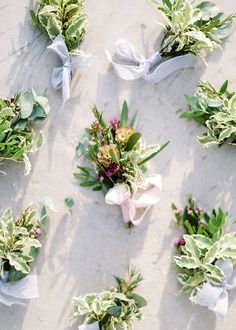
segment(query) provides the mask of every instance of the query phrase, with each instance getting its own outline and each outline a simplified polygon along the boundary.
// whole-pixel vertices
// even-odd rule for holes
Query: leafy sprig
[[[41,244],[38,239],[44,229],[44,224],[46,220],[47,216],[46,208],[43,206],[39,214],[31,205],[25,210],[23,211],[17,219],[13,219],[12,209],[7,209],[0,218],[0,279],[6,281],[18,281],[27,275],[30,271],[30,265],[38,255]]]
[[[35,26],[42,29],[46,31],[49,37],[52,41],[59,35],[63,36],[66,44],[69,51],[72,55],[76,55],[78,53],[78,49],[83,40],[86,31],[87,25],[87,16],[84,10],[84,0],[40,0],[38,8],[36,11],[32,10],[30,12],[33,22]]]
[[[181,118],[193,119],[206,127],[208,132],[202,137],[198,137],[198,142],[202,144],[203,146],[208,147],[215,145],[220,146],[224,144],[232,145],[236,145],[236,92],[230,92],[228,89],[228,81],[225,81],[219,90],[215,88],[208,82],[198,82],[199,91],[196,96],[186,96],[185,99],[189,107],[188,111],[182,111]]]
[[[0,162],[6,159],[25,163],[25,174],[29,174],[31,167],[28,155],[31,152],[35,152],[40,148],[44,141],[43,133],[41,132],[36,136],[32,127],[32,124],[42,122],[47,116],[50,110],[47,98],[37,95],[34,90],[29,90],[18,93],[14,98],[7,100],[0,98]]]
[[[219,47],[224,39],[228,37],[232,30],[233,19],[235,18],[235,14],[228,15],[228,16],[221,12],[214,3],[207,1],[202,2],[196,6],[191,0],[161,0],[161,4],[159,0],[151,0],[157,8],[163,14],[166,21],[164,37],[162,43],[161,55],[164,57],[172,57],[190,53],[199,56],[204,60],[204,51],[212,52],[215,48]]]
[[[138,286],[143,279],[141,274],[133,267],[129,267],[128,278],[124,279],[119,277],[115,277],[118,286],[102,293],[94,293],[83,296],[77,298],[73,298],[73,303],[76,309],[75,313],[73,314],[74,318],[84,317],[85,319],[83,324],[92,324],[99,321],[99,326],[101,330],[112,329],[118,329],[123,330],[132,329],[134,321],[142,319],[141,308],[147,305],[146,300],[141,296],[133,292]]]

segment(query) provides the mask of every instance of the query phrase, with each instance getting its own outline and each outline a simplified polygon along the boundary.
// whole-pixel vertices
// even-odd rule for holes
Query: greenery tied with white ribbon
[[[44,136],[42,132],[36,135],[32,127],[32,124],[37,124],[42,122],[47,116],[50,110],[47,98],[37,95],[33,89],[32,90],[28,90],[18,93],[15,97],[8,100],[0,97],[0,163],[6,159],[18,162],[25,162],[25,176],[30,172],[31,166],[28,156],[29,152],[35,152],[40,148],[44,141]]]
[[[205,283],[209,283],[214,286],[218,285],[222,285],[225,275],[223,271],[215,264],[219,260],[232,260],[232,262],[236,260],[236,232],[225,233],[225,228],[228,222],[228,214],[221,209],[214,210],[210,213],[203,211],[203,209],[198,207],[193,199],[189,196],[188,203],[184,210],[177,208],[175,204],[171,204],[174,212],[177,224],[183,226],[187,234],[176,242],[180,255],[174,257],[174,263],[178,272],[177,278],[182,286],[182,292],[189,292],[192,300],[200,291]]]
[[[103,190],[104,194],[117,183],[126,183],[130,187],[132,192],[136,192],[138,188],[144,186],[144,178],[148,161],[158,155],[166,146],[169,142],[159,145],[160,144],[150,145],[146,144],[142,138],[142,134],[134,128],[135,124],[136,116],[129,122],[129,111],[127,102],[125,101],[122,108],[120,119],[111,119],[109,123],[106,122],[102,115],[95,106],[92,109],[95,119],[90,128],[86,130],[84,140],[79,143],[77,147],[77,152],[79,156],[84,155],[95,165],[92,167],[77,165],[80,171],[74,174],[76,178],[82,180],[81,186],[86,187],[93,187],[93,191]]]
[[[73,303],[76,309],[73,315],[76,318],[84,317],[85,319],[83,324],[86,325],[92,324],[98,321],[100,330],[118,330],[116,329],[124,330],[133,329],[133,324],[135,321],[142,320],[142,314],[140,310],[143,307],[147,305],[146,299],[134,292],[135,290],[143,279],[142,275],[133,267],[129,267],[128,278],[124,279],[119,277],[115,277],[117,283],[117,287],[110,290],[99,293],[93,293],[78,297],[73,298]]]
[[[184,96],[189,107],[189,111],[182,111],[181,118],[192,119],[205,126],[207,130],[206,134],[202,137],[198,137],[198,141],[205,147],[210,147],[214,145],[220,146],[224,144],[232,145],[236,145],[236,92],[232,92],[228,90],[228,81],[225,81],[219,90],[215,88],[208,82],[199,82],[198,87],[199,87],[199,91],[196,96]]]
[[[206,52],[212,52],[213,50],[221,45],[223,40],[228,37],[232,30],[232,25],[235,14],[226,15],[218,9],[218,8],[214,3],[207,1],[202,2],[196,6],[191,0],[150,0],[154,3],[158,10],[162,12],[166,21],[164,36],[160,53],[163,57],[172,57],[191,53],[204,59]]]
[[[77,55],[79,46],[82,43],[87,26],[87,16],[84,10],[84,0],[40,0],[38,8],[36,11],[32,10],[30,12],[33,22],[35,26],[44,30],[52,41],[59,35],[62,35],[65,41],[67,48],[71,55]]]
[[[30,265],[38,255],[41,247],[41,244],[38,238],[41,236],[47,216],[46,208],[43,206],[39,213],[33,206],[30,206],[21,213],[19,217],[15,219],[11,209],[7,209],[0,218],[0,279],[7,282],[18,281],[30,273]]]

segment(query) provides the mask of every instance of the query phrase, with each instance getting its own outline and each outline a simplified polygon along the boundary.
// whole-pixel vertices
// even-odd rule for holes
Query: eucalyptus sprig
[[[199,82],[198,84],[199,90],[196,96],[185,96],[185,100],[189,107],[188,111],[182,111],[181,118],[193,119],[206,127],[208,132],[202,137],[198,137],[198,140],[203,146],[208,147],[215,145],[220,146],[224,144],[232,145],[236,145],[236,92],[230,92],[228,89],[228,81],[225,81],[219,90],[215,88],[208,82]]]
[[[155,5],[159,11],[163,14],[166,21],[164,37],[162,43],[162,48],[160,52],[163,57],[172,57],[181,55],[191,53],[200,57],[204,60],[204,52],[212,52],[213,50],[221,45],[223,40],[228,37],[232,30],[233,19],[235,18],[235,14],[226,15],[220,11],[214,3],[207,1],[202,2],[196,6],[191,0],[151,0]]]
[[[44,205],[39,213],[33,206],[30,206],[21,213],[19,217],[15,219],[11,209],[7,209],[0,218],[0,279],[4,281],[18,281],[27,275],[30,271],[30,265],[38,255],[41,247],[41,244],[38,239],[41,235],[44,229],[44,224],[47,217],[46,207],[45,209]]]
[[[45,30],[49,37],[52,41],[59,35],[63,35],[68,50],[71,54],[76,55],[79,47],[83,40],[86,31],[87,25],[87,16],[84,10],[85,0],[40,0],[38,8],[36,11],[32,10],[30,12],[34,25],[39,28]]]
[[[128,114],[129,112],[127,102],[125,101],[122,108],[120,119],[112,119],[108,124],[95,106],[92,109],[95,119],[90,128],[86,130],[87,137],[82,143],[80,142],[77,149],[77,153],[81,150],[89,161],[94,165],[89,167],[78,165],[79,172],[74,174],[76,178],[82,180],[81,186],[88,187],[93,187],[93,191],[103,190],[104,194],[117,183],[127,183],[132,192],[142,187],[144,175],[147,169],[147,163],[164,149],[169,142],[159,145],[147,145],[142,138],[142,134],[133,127],[135,122],[135,117],[129,122]]]
[[[18,162],[25,162],[25,172],[26,176],[30,172],[31,166],[28,156],[29,152],[35,152],[40,148],[44,141],[44,136],[41,131],[37,136],[32,128],[32,124],[36,124],[42,122],[47,116],[50,110],[47,98],[37,95],[34,90],[27,90],[17,94],[15,97],[8,100],[0,97],[0,163],[4,160],[12,160]]]
[[[86,325],[92,324],[98,321],[100,330],[105,330],[109,329],[113,330],[117,329],[124,330],[133,329],[133,323],[138,320],[142,320],[142,314],[140,310],[143,307],[147,305],[146,300],[141,296],[133,292],[138,286],[143,279],[142,275],[133,267],[130,266],[127,279],[116,277],[115,278],[117,282],[117,288],[113,288],[108,291],[105,291],[101,293],[93,293],[78,297],[73,298],[73,303],[76,309],[75,313],[73,315],[74,318],[84,317],[85,319],[83,324]]]

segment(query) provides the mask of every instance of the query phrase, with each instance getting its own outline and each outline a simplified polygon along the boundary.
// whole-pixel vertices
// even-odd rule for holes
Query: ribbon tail
[[[66,102],[70,97],[70,88],[71,76],[71,72],[70,68],[66,67],[63,67],[63,73],[62,84],[62,88],[63,104],[67,103]]]
[[[218,320],[222,322],[223,322],[227,313],[228,309],[228,292],[225,290],[224,290],[218,300],[215,306],[210,306],[207,308],[211,311],[215,312],[217,319]]]
[[[151,73],[147,73],[144,78],[146,80],[154,84],[158,83],[166,78],[173,73],[179,70],[186,68],[194,67],[197,65],[198,61],[197,57],[191,54],[187,54],[185,55],[176,57],[165,61],[157,66],[157,68]]]

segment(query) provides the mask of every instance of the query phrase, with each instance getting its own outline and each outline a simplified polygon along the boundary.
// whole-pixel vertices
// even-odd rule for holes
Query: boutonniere
[[[31,171],[31,165],[28,156],[29,153],[38,150],[45,140],[42,131],[36,136],[32,126],[44,120],[47,116],[50,110],[47,98],[37,95],[34,90],[28,90],[16,94],[14,98],[8,99],[0,98],[0,163],[4,160],[10,160],[18,162],[24,162],[25,166],[25,176]],[[2,170],[1,173],[5,173]]]
[[[197,207],[193,199],[189,198],[187,206],[183,210],[177,208],[173,203],[172,208],[173,208],[177,224],[183,226],[187,233],[186,235],[176,241],[179,253],[180,254],[174,257],[174,262],[178,272],[177,279],[183,287],[181,292],[190,294],[190,300],[194,303],[205,307],[214,312],[219,320],[224,320],[228,309],[228,292],[236,287],[236,272],[234,268],[234,264],[236,259],[236,232],[225,233],[225,228],[228,221],[228,214],[221,209],[217,210],[213,210],[211,214],[206,212],[201,208]]]
[[[128,107],[126,102],[124,102],[121,115],[121,119],[112,119],[108,124],[95,106],[92,110],[95,117],[95,120],[87,131],[87,138],[84,143],[80,143],[78,148],[83,149],[83,153],[94,165],[94,167],[78,166],[80,173],[74,173],[75,176],[83,181],[80,185],[84,187],[91,186],[94,191],[102,190],[105,195],[105,202],[110,205],[120,205],[122,210],[123,217],[125,222],[131,225],[137,225],[141,222],[149,208],[160,200],[161,180],[161,175],[147,176],[146,174],[148,161],[157,155],[169,142],[162,145],[147,145],[142,138],[142,134],[134,128],[134,119],[129,124],[128,117]]]
[[[52,42],[48,49],[59,57],[62,62],[62,67],[55,67],[52,74],[52,84],[55,89],[62,89],[63,99],[64,104],[70,97],[70,84],[73,70],[77,67],[81,67],[88,66],[90,63],[91,54],[86,54],[80,50],[80,46],[84,38],[87,26],[87,16],[84,10],[84,0],[40,0],[38,8],[36,11],[32,10],[30,12],[34,25],[39,28],[44,30],[48,35]]]
[[[119,40],[115,45],[115,55],[114,60],[111,56],[108,51],[106,52],[109,60],[112,64],[119,77],[126,80],[132,80],[142,78],[152,83],[158,83],[177,70],[189,67],[193,67],[197,65],[197,57],[200,57],[205,63],[205,55],[221,45],[222,41],[231,33],[233,20],[236,15],[232,14],[227,16],[222,13],[213,2],[203,2],[197,5],[188,0],[162,0],[162,4],[157,0],[151,0],[154,4],[163,15],[166,21],[164,28],[164,37],[161,43],[161,49],[149,58],[145,58],[136,47],[124,40]]]
[[[73,303],[76,309],[73,315],[74,318],[81,318],[81,316],[85,318],[83,325],[79,326],[79,330],[95,330],[118,329],[129,329],[133,328],[133,323],[143,319],[140,309],[147,305],[146,299],[134,292],[135,290],[143,279],[142,275],[133,267],[130,267],[128,274],[128,278],[124,279],[119,277],[115,277],[117,283],[117,287],[100,293],[93,293],[78,297],[73,298]]]
[[[39,239],[44,230],[44,226],[47,216],[46,208],[43,206],[39,213],[34,207],[30,206],[25,210],[23,211],[17,219],[14,218],[11,209],[7,209],[0,218],[0,302],[8,306],[15,304],[20,304],[25,305],[25,300],[39,297],[38,296],[37,276],[30,274],[30,266],[39,253],[41,246]]]
[[[206,134],[202,137],[198,137],[198,140],[203,146],[208,147],[215,145],[219,145],[220,146],[224,144],[232,145],[236,145],[236,93],[228,91],[228,81],[225,81],[221,88],[218,90],[213,87],[209,82],[199,82],[198,87],[199,87],[199,91],[196,96],[186,96],[185,98],[189,108],[186,112],[182,111],[181,118],[192,119],[205,126],[207,130]]]

